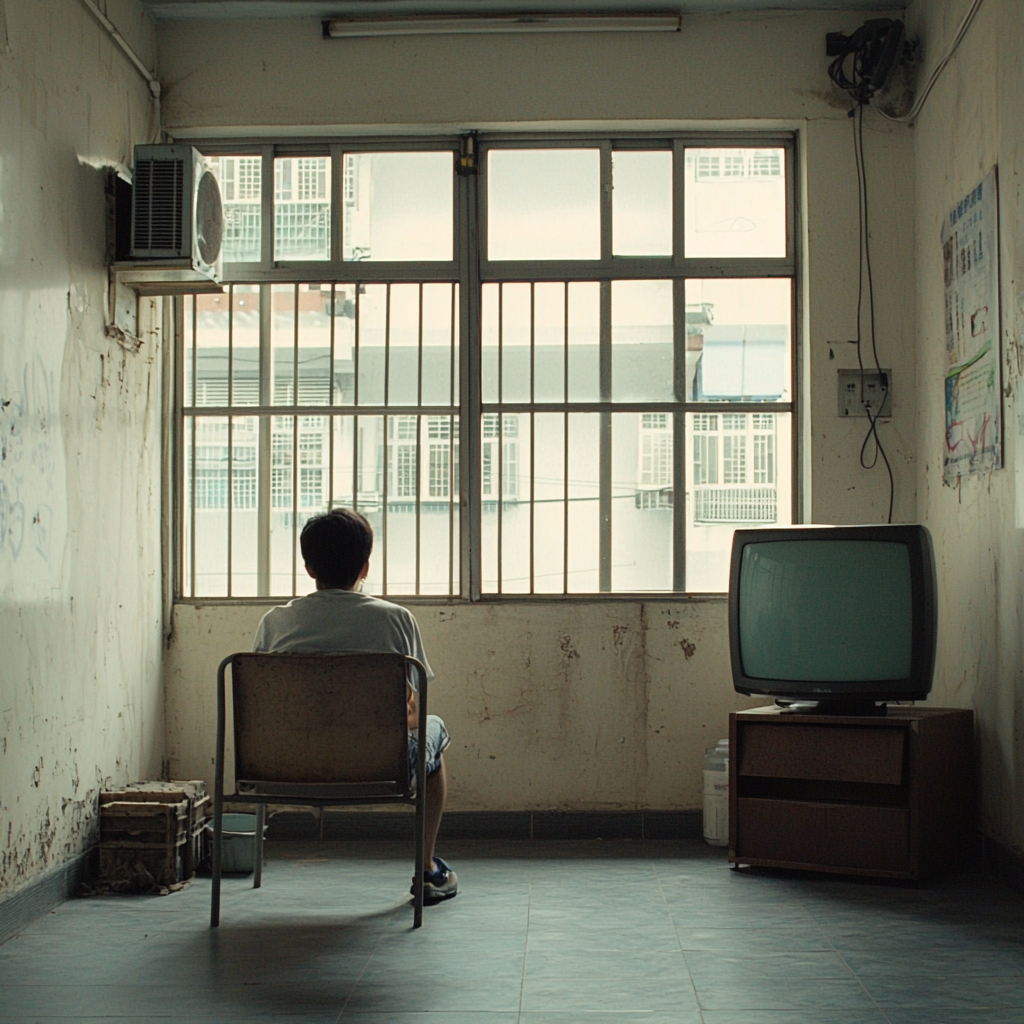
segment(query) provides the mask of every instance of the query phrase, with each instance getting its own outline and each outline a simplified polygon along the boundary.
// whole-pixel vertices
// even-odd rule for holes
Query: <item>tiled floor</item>
[[[536,843],[449,845],[443,852],[459,870],[462,893],[453,901],[427,910],[424,928],[413,933],[407,891],[411,865],[404,849],[389,845],[271,844],[262,890],[252,890],[250,879],[226,879],[221,928],[208,929],[209,882],[205,879],[170,897],[104,897],[69,901],[0,948],[0,1022],[110,1020],[339,1021],[354,1024],[613,1024],[1024,1024],[1024,900],[973,870],[927,888],[729,871],[723,852],[695,843]]]

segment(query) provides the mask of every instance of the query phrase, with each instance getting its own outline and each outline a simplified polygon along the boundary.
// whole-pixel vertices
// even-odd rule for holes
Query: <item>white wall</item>
[[[1024,168],[1024,78],[1020,56],[1024,49],[1024,6],[1016,0],[987,0],[924,108],[915,131],[916,164],[917,270],[919,317],[916,346],[919,378],[918,465],[919,514],[934,534],[940,584],[940,640],[933,703],[974,708],[979,742],[983,829],[1019,851],[1024,845],[1024,426],[1022,329],[1024,325],[1024,204],[1020,184]],[[940,227],[951,206],[986,175],[993,165],[999,165],[1005,469],[962,479],[958,487],[943,486],[945,335]],[[911,8],[911,25],[925,40],[928,69],[938,60],[969,6],[968,0],[928,0]]]
[[[158,31],[167,129],[177,137],[317,134],[554,125],[790,127],[800,132],[806,245],[803,343],[811,409],[806,436],[814,521],[839,523],[883,521],[888,506],[888,482],[882,469],[869,474],[856,464],[865,421],[841,421],[836,414],[836,369],[854,367],[857,236],[856,180],[847,100],[826,79],[825,32],[859,26],[867,14],[819,13],[685,18],[681,34],[660,36],[443,37],[324,42],[317,21],[166,23]],[[415,608],[438,679],[433,706],[446,716],[455,740],[449,761],[452,808],[693,808],[699,806],[702,749],[726,733],[728,711],[745,705],[732,693],[724,602],[583,602]],[[913,155],[911,131],[870,116],[866,125],[882,362],[894,370],[895,416],[882,430],[896,473],[896,521],[912,521],[916,514],[915,429]],[[169,756],[174,774],[211,776],[215,669],[223,654],[248,647],[262,608],[178,605],[167,663]]]
[[[105,239],[103,163],[130,165],[133,143],[148,141],[154,130],[146,85],[80,4],[63,0],[5,4],[7,39],[0,42],[0,895],[95,843],[97,794],[102,784],[159,775],[162,754],[160,494],[160,343],[151,330],[137,355],[104,337]],[[155,58],[155,37],[134,0],[110,0],[108,14],[149,62]]]

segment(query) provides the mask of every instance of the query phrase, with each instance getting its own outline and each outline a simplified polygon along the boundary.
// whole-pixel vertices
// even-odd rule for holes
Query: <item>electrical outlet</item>
[[[873,417],[890,418],[892,414],[892,370],[882,369],[881,374],[876,370],[865,370],[862,374],[859,369],[838,369],[838,416],[843,417],[867,417],[869,407]]]

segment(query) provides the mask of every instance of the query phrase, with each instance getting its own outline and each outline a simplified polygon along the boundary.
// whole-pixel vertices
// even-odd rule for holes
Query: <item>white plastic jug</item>
[[[729,830],[728,792],[729,780],[729,739],[720,739],[714,749],[707,750],[704,757],[703,810],[703,834],[706,841],[713,846],[724,846],[728,844]]]

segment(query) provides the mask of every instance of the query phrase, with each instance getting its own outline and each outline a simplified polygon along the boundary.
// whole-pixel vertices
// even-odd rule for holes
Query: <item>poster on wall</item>
[[[946,339],[944,482],[952,483],[962,476],[1002,468],[1000,360],[1000,325],[996,169],[952,208],[942,227]]]

